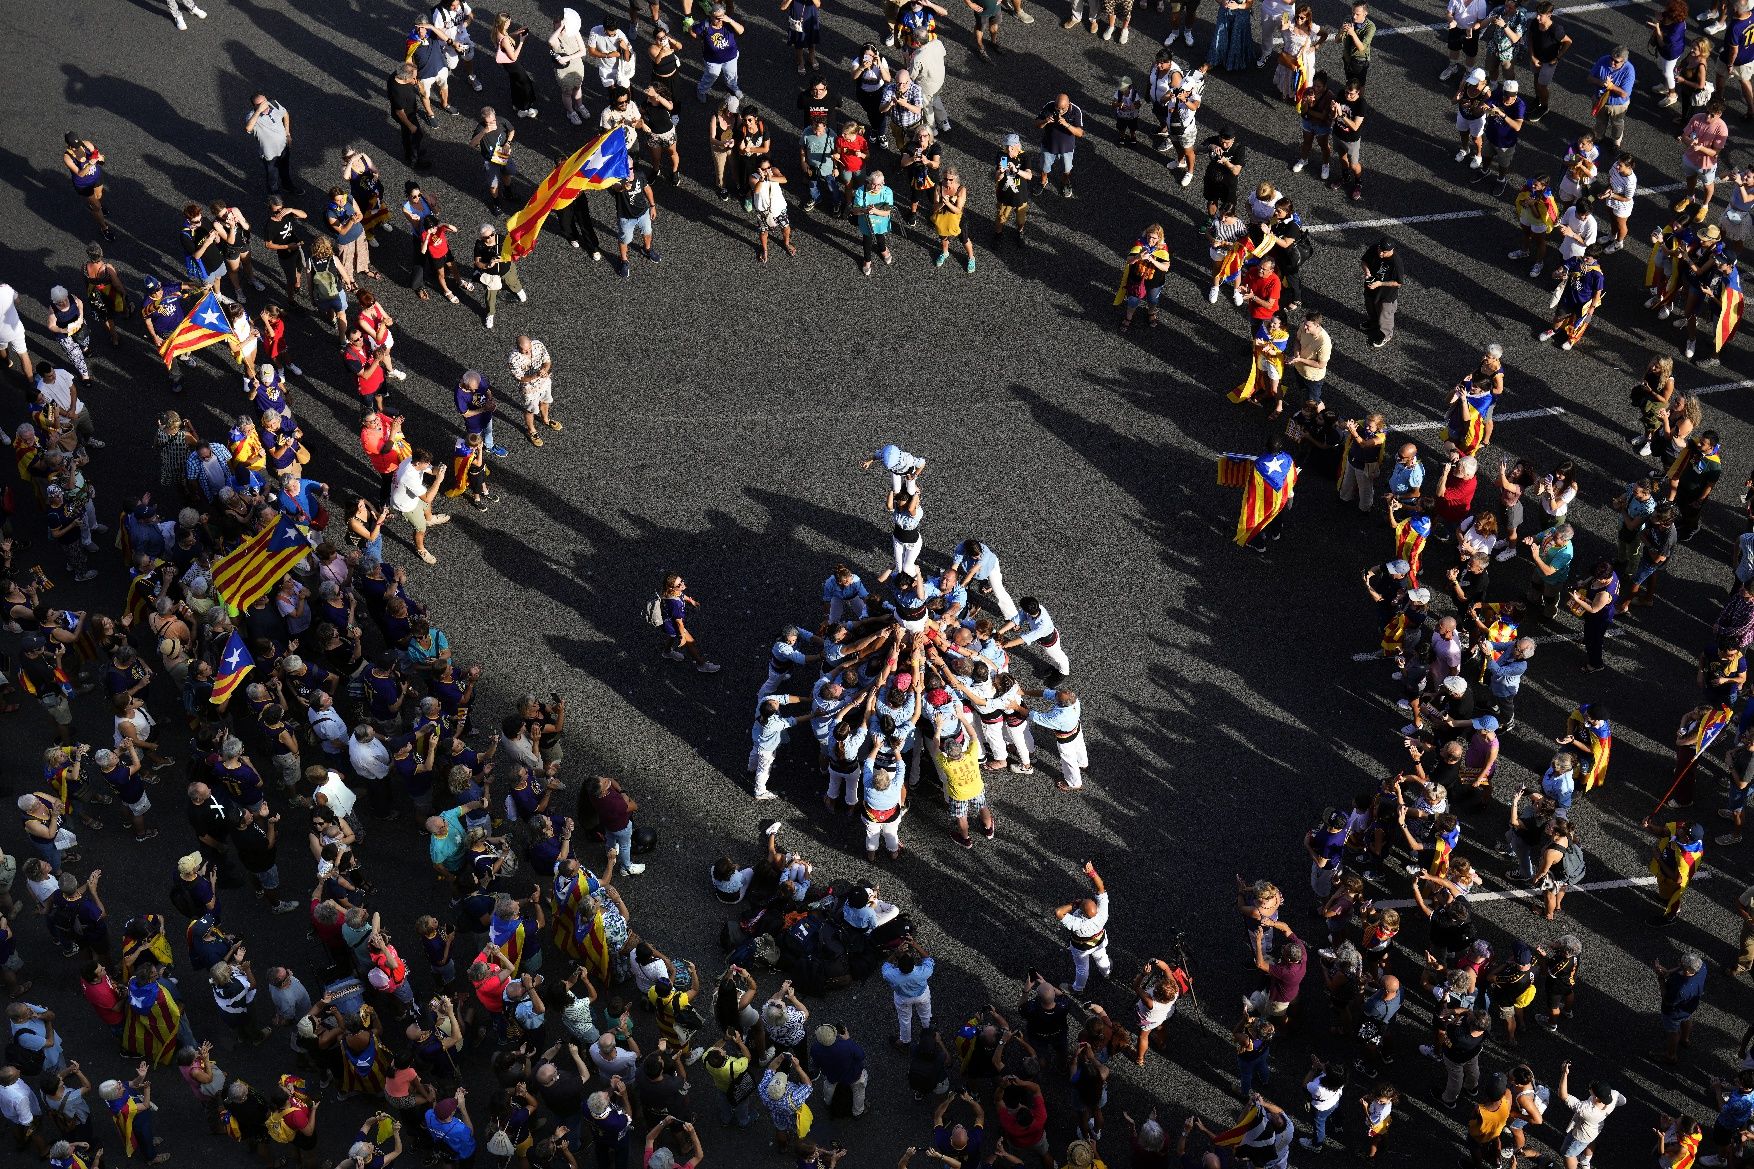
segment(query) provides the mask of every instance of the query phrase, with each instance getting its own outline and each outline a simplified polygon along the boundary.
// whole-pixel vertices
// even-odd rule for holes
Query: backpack
[[[265,1122],[265,1129],[271,1141],[282,1144],[291,1144],[297,1135],[286,1120],[285,1115],[286,1110],[277,1110],[269,1114]]]
[[[311,274],[311,287],[316,299],[320,301],[331,301],[341,294],[340,282],[332,263],[325,263],[321,265],[314,265]]]
[[[1300,266],[1309,262],[1314,256],[1316,249],[1315,241],[1306,228],[1295,242],[1294,247]]]
[[[8,1041],[4,1050],[4,1058],[7,1063],[17,1068],[23,1077],[33,1077],[43,1072],[46,1065],[46,1059],[42,1049],[32,1049],[24,1047],[20,1041],[19,1037],[16,1033]]]
[[[189,883],[179,879],[174,882],[167,898],[173,907],[185,916],[192,918],[199,917],[198,907],[194,904],[189,889]]]
[[[1577,884],[1583,880],[1585,873],[1585,859],[1584,852],[1580,844],[1573,842],[1568,845],[1563,854],[1561,861],[1561,867],[1565,881],[1569,884]]]
[[[655,591],[642,608],[642,615],[646,623],[653,627],[661,627],[665,624],[664,599],[661,593]]]

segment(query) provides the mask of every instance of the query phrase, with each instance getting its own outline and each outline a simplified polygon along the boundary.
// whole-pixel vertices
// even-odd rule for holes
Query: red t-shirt
[[[836,137],[836,146],[842,155],[842,165],[850,173],[856,174],[861,171],[866,160],[864,156],[853,153],[868,150],[868,141],[863,134],[850,137],[842,135]]]
[[[433,229],[424,235],[428,255],[435,261],[440,261],[447,257],[449,249],[446,231],[442,227]]]
[[[372,355],[362,346],[349,345],[345,351],[344,360],[348,368],[355,374],[358,392],[363,397],[373,396],[381,390],[385,377],[382,367],[373,363]]]
[[[1265,304],[1250,303],[1251,319],[1262,321],[1268,320],[1277,312],[1281,290],[1281,280],[1277,273],[1263,275],[1256,271],[1245,280],[1245,288],[1247,292],[1264,300]]]
[[[485,1009],[496,1014],[503,1013],[504,1003],[504,990],[510,978],[503,970],[497,970],[475,986],[475,993],[478,1000]]]
[[[82,989],[84,996],[96,1012],[102,1022],[110,1026],[118,1026],[123,1022],[122,995],[117,986],[106,978],[93,982],[82,981]]]
[[[1014,1108],[1006,1107],[1000,1109],[1001,1128],[1005,1138],[1018,1148],[1031,1148],[1040,1141],[1045,1131],[1047,1120],[1047,1110],[1044,1097],[1038,1092],[1031,1098],[1029,1122],[1021,1124],[1016,1117]]]
[[[378,429],[362,428],[361,437],[362,447],[374,469],[380,474],[391,474],[398,468],[404,457],[392,437],[393,421],[389,416],[380,413],[376,416],[380,424]]]
[[[267,355],[270,361],[279,362],[282,354],[285,331],[285,325],[283,320],[276,320],[270,328],[259,325],[259,332],[262,334]]]
[[[1469,514],[1478,485],[1478,476],[1460,480],[1452,476],[1436,503],[1435,512],[1442,521],[1449,524],[1457,524]]]

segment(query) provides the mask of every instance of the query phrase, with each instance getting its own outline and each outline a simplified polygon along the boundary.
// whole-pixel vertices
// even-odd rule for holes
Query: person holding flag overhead
[[[1236,544],[1264,554],[1266,540],[1279,538],[1273,529],[1292,500],[1298,471],[1290,456],[1284,452],[1282,440],[1275,436],[1270,439],[1268,452],[1258,457],[1229,453],[1220,456],[1218,463],[1218,482],[1220,486],[1243,487],[1244,494],[1235,537]]]
[[[1733,715],[1729,705],[1719,702],[1699,706],[1688,712],[1683,718],[1676,736],[1675,774],[1671,786],[1657,805],[1657,811],[1670,802],[1678,809],[1690,808],[1694,800],[1697,784],[1697,765],[1732,721]]]
[[[542,227],[549,214],[563,212],[586,191],[601,190],[614,186],[629,174],[629,150],[633,132],[630,127],[622,126],[596,137],[555,167],[538,186],[525,206],[507,219],[502,255],[508,261],[518,261],[532,252]]]
[[[1423,497],[1415,494],[1404,503],[1400,498],[1392,495],[1387,498],[1388,515],[1395,543],[1394,558],[1408,564],[1407,580],[1410,587],[1417,587],[1420,562],[1432,528],[1432,518],[1426,514]]]
[[[258,532],[214,563],[212,577],[214,590],[233,613],[243,612],[270,593],[281,578],[311,551],[311,542],[304,530],[289,517],[283,515],[273,525]]]

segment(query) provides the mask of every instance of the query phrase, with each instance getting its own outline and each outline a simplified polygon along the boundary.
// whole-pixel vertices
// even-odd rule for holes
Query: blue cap
[[[964,1039],[973,1039],[977,1034],[977,1027],[971,1024],[964,1024],[958,1031],[958,1037]]]
[[[1499,721],[1495,716],[1486,715],[1472,719],[1472,727],[1476,730],[1494,732],[1499,729]]]
[[[152,276],[148,275],[143,277],[142,284],[147,293],[151,293],[160,290],[161,286],[159,280]]]

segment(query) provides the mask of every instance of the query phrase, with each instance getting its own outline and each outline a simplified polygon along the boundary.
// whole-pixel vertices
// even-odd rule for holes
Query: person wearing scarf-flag
[[[1560,746],[1572,746],[1588,754],[1589,763],[1582,778],[1582,791],[1586,793],[1603,784],[1607,773],[1612,743],[1612,732],[1607,705],[1599,703],[1581,703],[1569,714],[1564,734],[1554,740]]]
[[[1441,437],[1461,456],[1474,456],[1486,442],[1486,436],[1491,425],[1489,415],[1494,399],[1492,391],[1476,392],[1471,374],[1453,389]]]
[[[1281,383],[1290,335],[1279,315],[1275,314],[1266,325],[1264,335],[1257,334],[1252,343],[1249,371],[1243,382],[1227,395],[1233,404],[1252,401],[1262,405],[1270,405],[1270,418],[1277,418],[1283,409]]]
[[[158,1066],[170,1066],[180,1045],[194,1046],[193,1032],[172,991],[172,984],[156,961],[143,956],[135,965],[127,985],[121,1046],[124,1052]]]
[[[1641,822],[1641,827],[1655,835],[1658,841],[1648,866],[1650,872],[1656,879],[1656,891],[1661,910],[1648,924],[1657,926],[1666,925],[1674,921],[1679,913],[1681,902],[1703,855],[1705,829],[1702,825],[1683,820],[1671,821],[1658,825],[1648,818]]]
[[[102,1149],[94,1153],[89,1144],[83,1141],[69,1141],[62,1139],[51,1146],[49,1152],[49,1169],[97,1169],[101,1164]]]
[[[99,1086],[98,1093],[108,1109],[122,1142],[123,1156],[131,1158],[139,1155],[148,1165],[158,1165],[170,1160],[170,1153],[159,1151],[160,1146],[152,1128],[156,1108],[152,1101],[152,1089],[148,1079],[149,1065],[143,1061],[138,1067],[136,1079],[126,1084],[118,1080],[105,1080]]]
[[[1131,248],[1114,301],[1115,306],[1125,305],[1121,326],[1122,331],[1129,329],[1136,311],[1142,304],[1147,310],[1147,327],[1156,327],[1159,301],[1163,286],[1163,280],[1170,267],[1171,254],[1165,245],[1163,228],[1156,223],[1149,225]]]
[[[502,895],[497,898],[489,923],[489,944],[498,947],[501,955],[510,963],[513,975],[520,973],[526,954],[526,931],[520,904],[516,899]]]
[[[1246,264],[1254,256],[1254,249],[1248,239],[1248,226],[1237,212],[1233,204],[1214,204],[1209,204],[1207,233],[1209,258],[1212,265],[1211,284],[1208,293],[1208,302],[1217,304],[1224,285],[1236,283]]]
[[[1404,505],[1397,497],[1391,496],[1387,499],[1388,515],[1395,544],[1394,559],[1405,561],[1409,566],[1407,582],[1410,587],[1419,587],[1418,578],[1421,558],[1431,532],[1432,520],[1425,512],[1423,497],[1414,496]]]
[[[1651,234],[1652,250],[1645,269],[1644,284],[1653,293],[1644,304],[1645,309],[1657,310],[1658,319],[1667,319],[1673,310],[1673,301],[1680,288],[1685,253],[1696,243],[1698,226],[1708,209],[1684,197],[1673,203],[1671,222]]]
[[[1685,447],[1667,470],[1667,495],[1677,513],[1677,538],[1686,543],[1696,534],[1702,522],[1703,509],[1722,473],[1721,442],[1716,430],[1707,430],[1687,440]]]
[[[1278,539],[1277,523],[1292,501],[1298,470],[1290,456],[1284,452],[1282,440],[1276,436],[1269,441],[1269,452],[1259,456],[1226,453],[1219,457],[1217,473],[1219,486],[1242,487],[1244,494],[1235,537],[1236,544],[1263,553],[1267,539]]]
[[[487,452],[483,433],[470,433],[456,439],[450,466],[452,485],[443,491],[447,497],[467,496],[470,503],[479,510],[486,510],[487,501],[500,498],[489,493],[487,481],[491,469],[486,458]]]
[[[1600,264],[1595,257],[1584,255],[1565,260],[1562,267],[1563,277],[1552,302],[1556,312],[1551,327],[1538,335],[1538,341],[1547,342],[1558,333],[1565,335],[1559,349],[1571,351],[1585,334],[1605,296],[1605,280]]]
[[[1711,326],[1712,354],[1700,362],[1703,367],[1716,363],[1718,354],[1734,334],[1742,315],[1744,301],[1736,254],[1720,246],[1705,253],[1702,264],[1694,270],[1685,311],[1685,320],[1676,324],[1685,328],[1684,356],[1691,360],[1696,354],[1699,317],[1704,314]],[[1718,232],[1716,225],[1708,225],[1707,232]]]
[[[598,978],[606,977],[608,969],[608,952],[603,918],[594,897],[601,887],[596,877],[575,858],[567,858],[558,863],[553,887],[554,909],[552,921],[552,936],[555,946],[563,955],[590,968],[590,972]]]
[[[1690,808],[1696,796],[1698,763],[1707,758],[1711,747],[1728,728],[1733,716],[1730,706],[1720,702],[1698,706],[1682,718],[1676,737],[1674,780],[1663,800],[1658,803],[1658,809],[1668,802],[1681,809]]]

